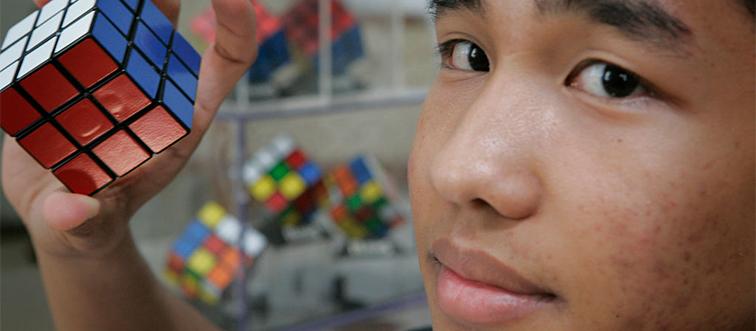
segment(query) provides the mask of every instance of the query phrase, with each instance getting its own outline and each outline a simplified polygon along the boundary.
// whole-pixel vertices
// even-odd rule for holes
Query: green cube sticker
[[[359,194],[355,194],[347,199],[346,204],[349,210],[353,212],[359,209],[362,205],[362,200]]]
[[[270,172],[271,177],[276,181],[280,181],[282,179],[289,173],[290,169],[284,162],[279,162]]]
[[[373,218],[366,222],[366,225],[370,232],[374,232],[373,233],[381,231],[383,227],[383,223],[379,220],[375,218]]]

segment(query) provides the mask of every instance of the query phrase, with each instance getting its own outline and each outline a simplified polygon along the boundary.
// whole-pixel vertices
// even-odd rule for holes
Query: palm
[[[203,58],[198,88],[193,128],[191,134],[175,145],[125,177],[120,179],[94,196],[99,204],[99,212],[91,220],[77,219],[76,204],[89,199],[69,193],[64,187],[49,171],[44,169],[11,138],[6,136],[3,148],[2,163],[2,184],[6,195],[21,217],[39,245],[56,253],[76,253],[102,250],[110,245],[116,245],[128,230],[126,223],[136,210],[168,184],[184,166],[209,126],[222,101],[256,56],[254,11],[249,0],[212,0],[219,22],[229,22],[218,28],[217,42],[208,49]],[[179,4],[178,0],[164,0],[155,2],[173,21],[177,21]],[[61,221],[67,225],[60,227]]]
[[[60,239],[60,234],[54,231],[49,231],[47,225],[42,222],[28,221],[40,218],[39,212],[43,210],[44,199],[54,192],[66,191],[63,185],[48,171],[43,168],[21,148],[12,138],[6,137],[3,152],[3,183],[6,194],[33,233],[38,236],[55,236],[55,238],[44,238],[43,242]],[[102,241],[113,241],[112,235],[120,236],[124,234],[126,220],[135,212],[137,208],[156,194],[174,178],[183,165],[186,158],[181,158],[174,152],[158,156],[126,177],[119,180],[95,196],[102,206],[103,213],[97,217],[101,220],[107,219],[110,235]],[[73,245],[78,247],[65,247],[79,250],[88,249],[94,246],[101,249],[104,242],[96,242],[87,237],[82,240],[66,240],[66,245]],[[78,229],[79,235],[86,233],[83,229]],[[91,221],[87,225],[93,225],[100,222]],[[84,244],[90,247],[80,247]]]

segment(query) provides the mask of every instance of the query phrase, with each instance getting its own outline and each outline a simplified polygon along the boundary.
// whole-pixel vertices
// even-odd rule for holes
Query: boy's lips
[[[533,283],[520,275],[516,271],[482,250],[460,248],[448,239],[434,241],[430,254],[441,264],[436,283],[436,292],[440,309],[450,317],[464,323],[485,325],[496,324],[504,324],[519,319],[556,301],[556,295],[544,288]]]

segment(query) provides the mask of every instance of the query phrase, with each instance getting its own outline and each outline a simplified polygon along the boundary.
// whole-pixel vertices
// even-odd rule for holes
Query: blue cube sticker
[[[132,51],[126,69],[127,72],[138,85],[152,98],[156,98],[157,92],[160,82],[160,75],[152,68],[144,57],[137,51]]]
[[[143,23],[147,25],[160,39],[165,45],[168,45],[174,30],[171,21],[150,1],[145,1],[145,3],[140,16]]]
[[[165,87],[163,97],[163,102],[169,109],[187,128],[191,129],[194,109],[193,104],[179,89],[174,83],[169,80],[165,80]]]
[[[160,69],[162,69],[167,54],[167,50],[163,44],[158,39],[144,24],[140,23],[138,24],[134,41],[138,49],[144,53],[152,65]]]
[[[188,68],[190,68],[195,76],[199,76],[199,72],[201,63],[201,57],[193,47],[180,34],[176,34],[173,41],[172,47],[173,51],[184,64],[186,64]]]
[[[97,4],[98,7],[105,16],[113,23],[123,35],[128,36],[130,31],[131,25],[134,20],[134,16],[123,3],[119,1],[109,0],[99,0]]]

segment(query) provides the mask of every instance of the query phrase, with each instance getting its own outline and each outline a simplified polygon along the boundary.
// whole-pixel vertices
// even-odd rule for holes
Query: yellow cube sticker
[[[276,189],[276,183],[271,176],[267,175],[262,178],[251,186],[250,190],[253,197],[255,199],[262,202],[266,201],[275,193]]]
[[[381,198],[383,194],[383,192],[380,186],[377,182],[373,181],[369,181],[362,187],[361,192],[361,196],[363,201],[369,204],[371,204],[375,202]]]
[[[281,180],[281,193],[287,200],[292,200],[300,196],[306,189],[306,183],[302,177],[298,173],[292,172],[287,175]]]
[[[204,276],[208,274],[212,270],[216,263],[216,260],[213,254],[203,248],[200,248],[193,253],[189,258],[187,266],[192,270]]]
[[[219,204],[214,202],[210,202],[203,207],[198,214],[200,221],[212,229],[217,225],[226,213],[225,209]]]

